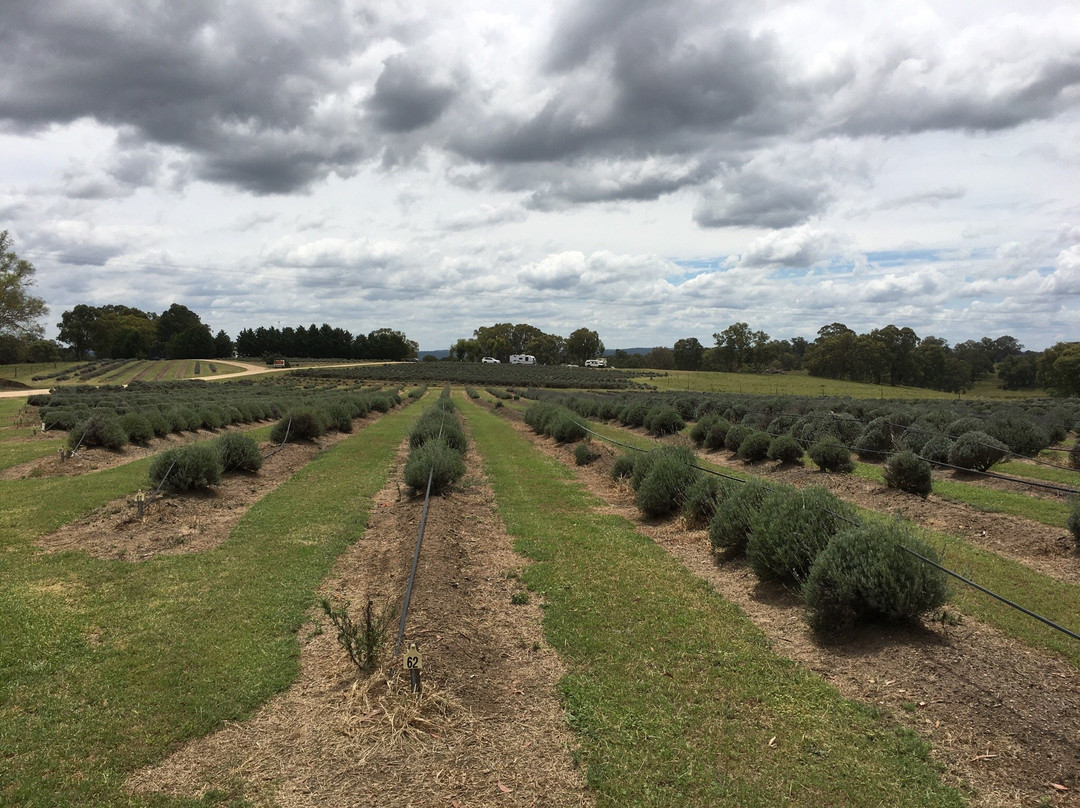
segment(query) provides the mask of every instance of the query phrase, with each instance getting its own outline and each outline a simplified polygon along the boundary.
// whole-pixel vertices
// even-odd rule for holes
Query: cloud
[[[751,168],[741,171],[722,181],[719,187],[710,188],[702,197],[693,214],[694,222],[703,227],[742,227],[785,228],[801,224],[825,208],[832,199],[832,194],[826,182],[820,179],[777,175]]]
[[[3,29],[4,48],[0,55],[0,125],[23,133],[87,117],[132,132],[132,138],[182,148],[194,163],[196,176],[264,193],[292,191],[355,163],[362,153],[345,131],[328,125],[344,87],[338,64],[364,43],[341,4],[296,0],[281,8],[250,3],[224,4],[207,1],[156,5],[151,13],[133,0],[78,6],[15,0],[5,6]]]
[[[967,193],[967,189],[961,186],[935,188],[922,192],[885,200],[878,205],[878,210],[892,210],[917,205],[927,205],[936,207],[943,202],[956,200],[964,198]]]
[[[414,62],[404,55],[400,54],[389,58],[384,63],[384,68],[375,83],[373,96],[368,100],[368,106],[382,130],[390,132],[408,132],[428,125],[436,121],[458,93],[457,89],[449,83],[431,80],[432,68]]]
[[[740,265],[746,267],[773,267],[808,268],[819,262],[830,259],[846,247],[846,239],[833,232],[820,230],[808,225],[804,225],[793,229],[772,232],[757,238],[750,242],[741,256]]]
[[[484,204],[475,209],[458,213],[444,219],[441,225],[446,229],[454,231],[461,231],[496,226],[504,224],[524,222],[527,218],[529,213],[517,204],[498,205]]]

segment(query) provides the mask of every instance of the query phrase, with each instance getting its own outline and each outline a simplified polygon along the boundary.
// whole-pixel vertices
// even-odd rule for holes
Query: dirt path
[[[736,603],[768,636],[776,652],[825,677],[847,697],[878,707],[931,743],[949,781],[973,792],[972,805],[982,808],[1042,805],[1080,806],[1080,671],[1065,662],[1039,653],[973,620],[965,619],[958,625],[937,624],[918,627],[867,628],[825,645],[807,627],[797,595],[781,587],[761,584],[743,561],[724,562],[712,554],[705,529],[689,529],[682,521],[651,523],[642,520],[629,485],[611,479],[610,468],[619,452],[595,440],[602,459],[582,468],[575,465],[571,446],[558,446],[549,438],[539,438],[512,412],[498,409],[539,448],[571,468],[582,484],[682,562],[691,572],[709,582],[723,597]],[[953,508],[944,506],[934,518],[947,523],[956,518]],[[935,503],[924,503],[923,517],[929,519]],[[842,475],[817,475],[831,479]]]
[[[334,629],[320,612],[303,636],[299,679],[246,722],[231,724],[215,734],[192,742],[160,765],[134,775],[128,785],[133,791],[199,794],[212,787],[246,798],[256,805],[313,806],[584,806],[592,804],[570,753],[574,740],[565,724],[555,688],[563,673],[557,656],[543,641],[537,605],[510,605],[514,594],[523,591],[516,574],[525,561],[513,552],[476,454],[469,452],[467,478],[452,492],[431,502],[406,636],[424,653],[423,692],[419,699],[408,692],[408,677],[360,679],[335,641]],[[390,481],[378,496],[366,533],[338,562],[323,592],[361,607],[366,602],[401,604],[423,501],[399,495],[405,450],[403,446]]]

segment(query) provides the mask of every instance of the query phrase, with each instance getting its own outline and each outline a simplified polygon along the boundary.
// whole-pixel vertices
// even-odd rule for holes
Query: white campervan
[[[524,354],[520,355],[511,355],[509,359],[510,364],[535,365],[536,361],[535,356],[531,355]]]
[[[598,359],[587,359],[585,362],[585,367],[590,368],[603,368],[607,367],[607,362],[606,358],[600,358]]]

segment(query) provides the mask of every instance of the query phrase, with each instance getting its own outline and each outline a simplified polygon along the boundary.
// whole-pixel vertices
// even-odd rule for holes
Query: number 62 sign
[[[405,656],[405,668],[408,670],[420,670],[422,667],[422,658],[421,654],[417,648],[416,643],[411,642]]]

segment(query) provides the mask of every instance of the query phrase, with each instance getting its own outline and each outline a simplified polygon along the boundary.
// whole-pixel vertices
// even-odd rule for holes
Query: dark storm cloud
[[[881,134],[894,135],[936,130],[995,131],[1017,127],[1027,122],[1053,117],[1073,103],[1080,86],[1080,53],[1074,52],[1063,57],[1047,55],[1042,63],[1022,76],[1006,82],[988,82],[974,62],[967,68],[969,72],[953,78],[944,87],[930,89],[902,74],[903,59],[874,75],[852,105],[851,111],[836,123],[837,128],[851,135]],[[933,65],[932,69],[944,72],[946,65]]]
[[[392,132],[408,132],[430,124],[437,120],[458,92],[453,86],[432,81],[430,77],[431,70],[411,62],[403,55],[397,55],[386,60],[381,74],[375,83],[374,94],[368,103],[368,107],[375,117],[381,129]]]
[[[474,160],[497,163],[521,163],[618,156],[643,158],[653,154],[679,154],[714,148],[733,136],[744,136],[775,125],[770,107],[791,94],[781,75],[781,65],[775,41],[733,29],[687,34],[692,21],[681,18],[678,4],[619,3],[614,12],[624,17],[609,17],[610,29],[600,35],[552,44],[551,61],[554,94],[536,114],[523,120],[502,116],[480,122],[450,141],[453,148]],[[589,31],[594,12],[587,11],[581,24]]]
[[[794,177],[778,177],[748,169],[722,181],[722,187],[705,195],[694,212],[694,221],[702,227],[723,227],[744,226],[768,228],[785,228],[800,224],[821,211],[831,202],[831,195],[827,185],[821,181]]]
[[[346,57],[357,44],[349,40],[352,25],[337,3],[310,2],[291,17],[250,7],[201,2],[156,4],[151,12],[136,2],[68,5],[38,0],[6,2],[0,25],[0,126],[21,133],[86,118],[133,131],[132,138],[180,147],[193,157],[195,174],[259,192],[291,191],[355,162],[360,151],[345,148],[318,123],[316,108],[335,87],[335,61]],[[226,148],[240,135],[254,153],[273,153],[282,161],[298,157],[301,167],[285,169],[275,160],[248,157],[244,149]]]

